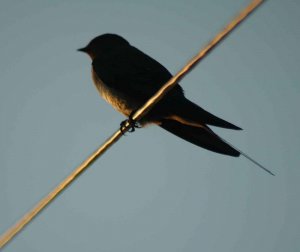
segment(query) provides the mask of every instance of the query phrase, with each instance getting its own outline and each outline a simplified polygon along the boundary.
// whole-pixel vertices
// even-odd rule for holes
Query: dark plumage
[[[139,108],[165,83],[169,80],[172,76],[168,70],[158,62],[131,45],[124,39],[118,35],[110,34],[105,34],[95,38],[85,47],[79,50],[88,54],[92,59],[92,75],[95,84],[102,97],[120,112],[127,116]],[[141,124],[155,123],[164,129],[196,145],[218,153],[234,156],[239,156],[240,152],[225,142],[209,129],[207,125],[211,125],[231,129],[239,130],[240,128],[226,121],[215,116],[201,108],[186,98],[180,85],[178,84],[141,120]]]

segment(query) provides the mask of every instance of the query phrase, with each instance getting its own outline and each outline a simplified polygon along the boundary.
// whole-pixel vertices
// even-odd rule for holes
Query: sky
[[[300,79],[300,55],[298,47],[300,42],[300,1],[267,1],[186,77],[181,81],[186,97],[212,113],[241,127],[243,132],[214,128],[218,134],[274,172],[276,176],[271,176],[243,157],[235,158],[217,154],[197,147],[164,131],[158,127],[152,126],[127,134],[27,226],[3,251],[7,252],[24,251],[38,252],[59,251],[121,251],[126,252],[143,251],[269,252],[294,252],[300,249],[300,182],[300,139],[299,135]],[[19,1],[2,0],[0,4],[0,140],[0,234],[5,231],[52,189],[114,132],[125,118],[99,97],[91,79],[89,57],[75,50],[84,46],[93,38],[104,33],[115,33],[122,36],[135,46],[160,62],[174,74],[244,7],[248,4],[248,0],[210,0],[166,1],[157,0],[75,1],[66,0],[38,1],[31,0]]]

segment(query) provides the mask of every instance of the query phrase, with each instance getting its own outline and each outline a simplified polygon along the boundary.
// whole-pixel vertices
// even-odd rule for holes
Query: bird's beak
[[[88,51],[86,47],[81,48],[76,50],[82,52],[87,53]]]

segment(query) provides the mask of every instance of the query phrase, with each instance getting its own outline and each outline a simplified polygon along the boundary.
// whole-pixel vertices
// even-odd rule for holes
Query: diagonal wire
[[[39,213],[49,204],[69,185],[98,158],[110,147],[121,138],[124,132],[128,131],[131,127],[128,120],[123,127],[122,131],[119,129],[110,137],[103,144],[57,186],[47,195],[42,199],[15,224],[4,233],[0,238],[0,249],[2,248],[12,239]],[[263,0],[254,0],[243,10],[220,32],[193,58],[154,95],[138,110],[135,113],[132,117],[135,120],[139,120],[160,100],[161,100],[166,93],[177,84],[177,82],[181,79],[215,47],[220,42],[239,24],[263,2]]]

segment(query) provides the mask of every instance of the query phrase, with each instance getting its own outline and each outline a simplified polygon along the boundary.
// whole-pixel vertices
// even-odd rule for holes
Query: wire
[[[120,129],[118,130],[109,138],[92,154],[68,176],[46,196],[42,199],[14,225],[5,232],[0,238],[0,248],[4,247],[8,242],[12,239],[28,224],[68,186],[83,172],[116,142],[120,139],[124,132],[128,131],[131,127],[128,119],[120,131]],[[219,33],[193,58],[174,76],[152,97],[132,116],[132,119],[138,121],[160,100],[161,100],[166,93],[177,84],[177,82],[181,79],[194,67],[220,42],[239,24],[263,2],[263,0],[254,0]]]

